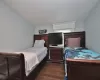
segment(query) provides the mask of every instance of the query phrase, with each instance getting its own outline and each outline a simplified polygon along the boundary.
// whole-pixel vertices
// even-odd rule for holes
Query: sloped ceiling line
[[[58,23],[62,22],[66,22],[73,21],[81,20],[86,18],[89,12],[94,7],[98,1],[99,0],[4,0],[10,7],[14,9],[14,11],[15,11],[22,16],[31,23],[35,25],[41,25],[54,24],[60,22]]]
[[[2,0],[5,5],[9,8],[10,8],[12,12],[13,12],[21,18],[26,22],[28,22],[26,23],[32,26],[34,25],[30,22],[17,11],[5,2],[5,0]]]

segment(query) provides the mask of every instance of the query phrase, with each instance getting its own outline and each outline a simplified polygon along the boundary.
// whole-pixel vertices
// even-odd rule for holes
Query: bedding
[[[47,53],[47,48],[46,47],[38,48],[33,48],[35,47],[31,48],[18,52],[14,52],[18,54],[23,53],[25,58],[25,68],[26,76],[30,75],[29,74],[33,69],[33,68],[37,67],[35,66],[37,65],[43,60]]]
[[[82,39],[78,38],[68,38],[68,47],[80,47],[80,40]]]
[[[67,76],[65,76],[69,79],[67,80],[100,80],[100,74],[99,76],[100,70],[100,54],[95,52],[88,49],[82,48],[72,48],[74,49],[70,48],[66,48],[65,51],[65,56],[66,58],[65,59],[67,64],[66,65],[68,66],[65,66],[67,70],[67,72],[66,70]]]
[[[35,40],[34,47],[38,48],[39,47],[44,47],[44,45],[45,41],[43,40]]]
[[[76,38],[69,38],[65,39],[65,46],[68,47],[72,47],[72,48],[76,47],[80,47],[81,43],[80,45],[81,39],[82,38],[78,37]]]
[[[88,49],[83,48],[79,47],[81,48],[71,48],[67,47],[66,49],[65,47],[65,54],[66,58],[77,59],[81,59],[94,60],[100,60],[100,54],[99,54]]]
[[[64,54],[65,62],[65,66],[64,64],[65,68],[65,76],[67,76],[67,66],[68,64],[66,62],[67,57],[69,59],[75,59],[73,60],[77,59],[81,60],[79,59],[84,60],[82,59],[87,60],[100,60],[100,54],[92,51],[88,49],[80,47],[70,48],[71,47],[66,47],[64,48],[65,56]]]

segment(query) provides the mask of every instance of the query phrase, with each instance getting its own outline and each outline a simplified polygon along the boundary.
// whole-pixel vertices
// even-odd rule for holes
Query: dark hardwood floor
[[[64,69],[63,64],[55,63],[47,63],[43,69],[42,69],[40,73],[37,77],[36,80],[64,80]]]

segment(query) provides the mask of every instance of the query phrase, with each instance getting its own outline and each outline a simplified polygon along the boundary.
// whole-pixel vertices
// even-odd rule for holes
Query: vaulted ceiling
[[[44,25],[56,23],[61,22],[74,21],[81,20],[87,17],[88,14],[91,10],[96,4],[98,0],[4,0],[6,4],[19,14],[26,19],[35,25]]]

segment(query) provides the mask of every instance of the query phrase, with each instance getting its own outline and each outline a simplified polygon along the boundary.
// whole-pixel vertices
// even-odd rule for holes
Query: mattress
[[[41,47],[43,48],[30,48],[26,50],[23,51],[26,52],[33,52],[33,54],[36,54],[38,58],[39,63],[42,59],[43,61],[44,56],[45,57],[47,53],[47,48],[45,47]]]
[[[46,47],[38,48],[32,48],[34,47],[28,49],[18,52],[14,52],[18,54],[21,53],[23,53],[25,58],[25,68],[26,76],[28,76],[33,69],[43,60],[47,53],[47,48]]]
[[[94,60],[100,60],[100,54],[95,52],[88,49],[80,48],[76,48],[72,49],[70,48],[66,48],[65,52],[65,56],[66,58],[77,59],[81,59]]]
[[[66,60],[67,58],[72,59],[79,59],[84,60],[82,59],[89,60],[100,60],[100,54],[95,52],[88,49],[82,48],[83,47],[75,48],[65,47],[64,51],[65,53],[64,57],[65,61],[65,66],[64,64],[65,68],[65,76],[67,76],[67,65]]]

